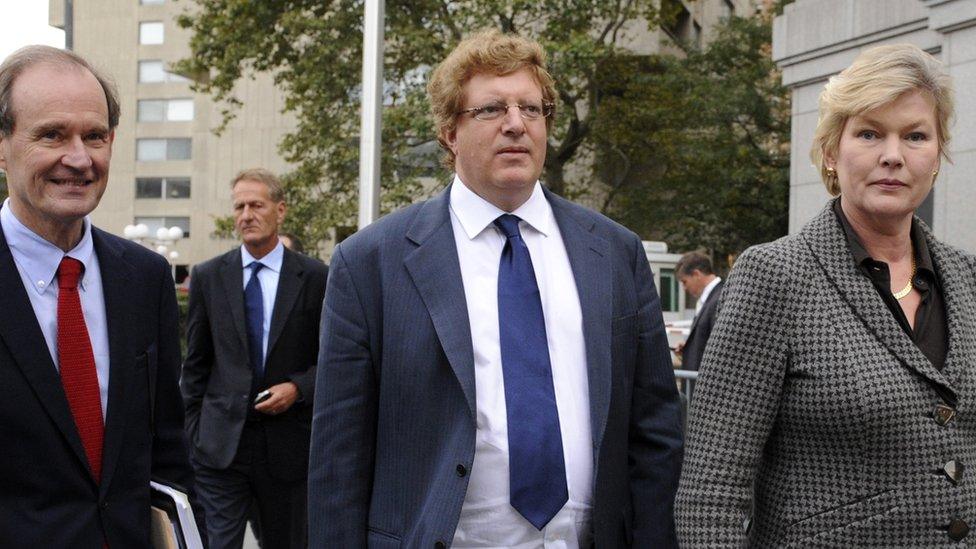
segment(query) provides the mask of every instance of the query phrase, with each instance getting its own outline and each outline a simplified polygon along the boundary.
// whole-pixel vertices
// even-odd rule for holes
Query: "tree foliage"
[[[0,172],[0,202],[6,199],[8,195],[8,189],[7,185],[6,172]]]
[[[647,237],[665,239],[682,248],[703,246],[723,253],[785,232],[785,177],[782,128],[789,123],[784,91],[776,87],[768,50],[769,19],[734,20],[718,39],[721,47],[689,52],[687,59],[639,54],[627,46],[658,27],[680,3],[651,0],[412,0],[386,1],[385,104],[383,112],[382,211],[391,210],[435,192],[429,178],[446,183],[448,175],[437,165],[438,152],[424,88],[429,71],[471,30],[493,27],[530,36],[544,45],[559,94],[559,113],[551,134],[543,179],[552,190],[595,206]],[[239,104],[233,93],[238,79],[263,71],[272,73],[299,125],[280,143],[283,156],[297,167],[285,177],[290,209],[286,228],[310,243],[325,237],[330,228],[352,225],[357,208],[359,109],[362,45],[363,2],[324,0],[189,0],[193,3],[179,19],[179,25],[192,30],[191,56],[177,64],[179,73],[197,75],[195,89],[213,95],[229,121]]]

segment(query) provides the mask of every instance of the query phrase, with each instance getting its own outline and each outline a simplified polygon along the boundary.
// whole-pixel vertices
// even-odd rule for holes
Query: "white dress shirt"
[[[0,224],[33,309],[55,367],[59,369],[59,359],[57,347],[57,312],[59,288],[55,278],[63,256],[73,257],[85,266],[78,285],[80,302],[93,353],[99,386],[103,423],[106,418],[110,367],[109,343],[102,281],[97,256],[94,252],[90,219],[85,216],[82,239],[75,247],[66,253],[34,232],[19,221],[10,208],[8,198],[0,210]]]
[[[256,259],[249,253],[244,245],[241,246],[241,251],[243,271],[243,282],[242,291],[247,286],[253,272],[249,267],[251,263],[258,261],[265,266],[257,274],[262,291],[264,316],[262,325],[263,335],[262,341],[263,355],[267,360],[267,347],[269,339],[270,327],[283,258],[284,250],[283,244],[279,241],[273,250],[260,259]]]
[[[565,505],[540,532],[510,505],[509,465],[506,406],[500,346],[497,288],[499,264],[506,238],[492,223],[497,217],[506,213],[474,193],[456,177],[450,193],[450,211],[468,311],[474,355],[477,413],[477,437],[473,466],[452,547],[573,548],[592,545],[591,510],[592,506],[593,456],[587,370],[580,303],[569,259],[551,208],[538,182],[529,200],[511,213],[521,218],[520,231],[530,253],[541,297],[566,469],[569,499]]]
[[[722,279],[716,276],[703,290],[701,295],[696,304],[696,308],[695,317],[700,313],[704,305],[710,294],[716,286],[720,283]]]

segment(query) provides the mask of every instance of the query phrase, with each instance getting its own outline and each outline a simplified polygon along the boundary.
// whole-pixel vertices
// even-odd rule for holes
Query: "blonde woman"
[[[913,212],[931,191],[946,151],[953,108],[951,85],[937,60],[912,45],[894,45],[869,49],[827,84],[820,98],[820,114],[812,157],[834,199],[797,234],[745,251],[730,276],[717,322],[706,351],[690,420],[689,444],[677,502],[677,524],[682,547],[756,546],[881,547],[941,547],[976,542],[969,528],[976,523],[976,495],[970,466],[976,465],[972,396],[976,383],[976,259],[937,240]]]

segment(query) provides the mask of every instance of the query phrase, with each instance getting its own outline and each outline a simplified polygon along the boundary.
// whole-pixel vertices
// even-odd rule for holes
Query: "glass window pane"
[[[661,309],[666,312],[672,312],[677,311],[678,307],[677,295],[675,289],[675,279],[673,269],[661,269],[660,278],[661,294],[660,292]]]
[[[166,80],[167,74],[164,69],[162,61],[156,60],[151,60],[147,61],[139,61],[139,82],[144,83],[149,83],[162,82]]]
[[[166,197],[171,199],[190,198],[191,193],[190,180],[189,178],[168,178],[166,181]]]
[[[139,32],[140,44],[147,45],[156,45],[164,43],[164,26],[162,22],[140,22]]]
[[[162,197],[162,190],[163,182],[161,178],[136,178],[136,198],[157,199]]]
[[[157,161],[166,159],[167,140],[163,139],[137,139],[137,160],[142,161]]]
[[[184,232],[184,238],[189,237],[190,233],[190,217],[166,217],[165,219],[166,227],[174,227],[172,226],[180,227]]]
[[[169,100],[167,110],[167,120],[172,121],[191,121],[194,117],[194,104],[192,99],[172,99],[174,100]]]
[[[166,72],[166,78],[168,82],[190,82],[190,79],[177,74],[176,73]]]
[[[140,4],[145,5],[157,5],[162,4],[166,1],[164,0],[140,0]]]
[[[145,224],[149,229],[149,237],[154,239],[157,229],[163,226],[164,218],[160,217],[134,217],[134,224]]]
[[[141,122],[156,122],[163,121],[166,108],[166,101],[162,100],[138,100],[138,113],[137,120]]]
[[[168,139],[167,142],[166,159],[171,160],[187,160],[191,158],[191,139],[187,138],[177,138],[175,139]]]

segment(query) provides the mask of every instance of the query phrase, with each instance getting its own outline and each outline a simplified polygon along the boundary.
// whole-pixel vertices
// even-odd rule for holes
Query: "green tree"
[[[7,185],[6,172],[0,172],[0,202],[6,199],[8,195],[8,189]]]
[[[619,80],[603,107],[603,116],[594,131],[598,154],[594,175],[607,186],[602,205],[605,212],[646,237],[663,240],[679,251],[705,247],[722,259],[750,245],[779,237],[787,233],[790,148],[790,97],[771,58],[771,13],[749,18],[734,18],[719,26],[714,40],[702,50],[690,49],[686,58],[662,57],[627,59],[621,61],[641,66],[640,70],[607,72],[637,75],[630,80]]]
[[[386,103],[383,114],[382,211],[389,211],[435,191],[420,182],[427,175],[446,181],[448,174],[441,169],[424,87],[428,73],[468,31],[490,27],[529,35],[544,45],[559,92],[558,115],[551,135],[543,180],[556,192],[595,206],[648,238],[667,240],[677,249],[705,247],[721,255],[786,232],[789,106],[769,54],[770,17],[731,20],[706,50],[688,49],[686,58],[638,55],[624,45],[674,16],[681,3],[652,0],[556,0],[545,2],[522,0],[390,0],[386,2]],[[197,76],[195,89],[212,95],[222,105],[226,123],[240,104],[234,96],[235,82],[256,72],[271,72],[285,95],[285,108],[295,113],[299,125],[281,142],[281,153],[297,168],[285,177],[290,210],[285,228],[311,243],[326,236],[330,228],[353,225],[357,199],[359,108],[362,43],[362,3],[321,0],[191,0],[195,3],[178,21],[193,32],[190,57],[178,63],[177,71]]]
[[[179,18],[179,25],[192,30],[191,55],[175,68],[185,74],[206,76],[197,79],[194,89],[211,94],[222,106],[227,121],[239,104],[233,93],[236,81],[261,70],[271,72],[286,98],[285,108],[296,113],[299,126],[280,143],[283,156],[298,167],[287,179],[292,208],[286,229],[298,233],[307,243],[324,237],[330,227],[352,225],[356,210],[358,171],[359,97],[362,48],[362,1],[284,0],[273,2],[242,0],[192,0],[195,4]],[[587,188],[586,172],[573,179],[566,167],[590,143],[593,126],[601,116],[598,68],[629,52],[619,44],[657,25],[660,15],[656,0],[562,0],[543,2],[524,0],[394,0],[386,2],[386,48],[385,55],[386,105],[383,112],[382,211],[389,211],[431,192],[420,183],[423,176],[448,177],[436,162],[440,154],[435,142],[424,89],[427,73],[471,30],[491,27],[530,34],[544,45],[550,57],[550,67],[559,85],[560,112],[551,138],[544,179],[555,192],[578,195]],[[294,208],[300,198],[301,210]]]

